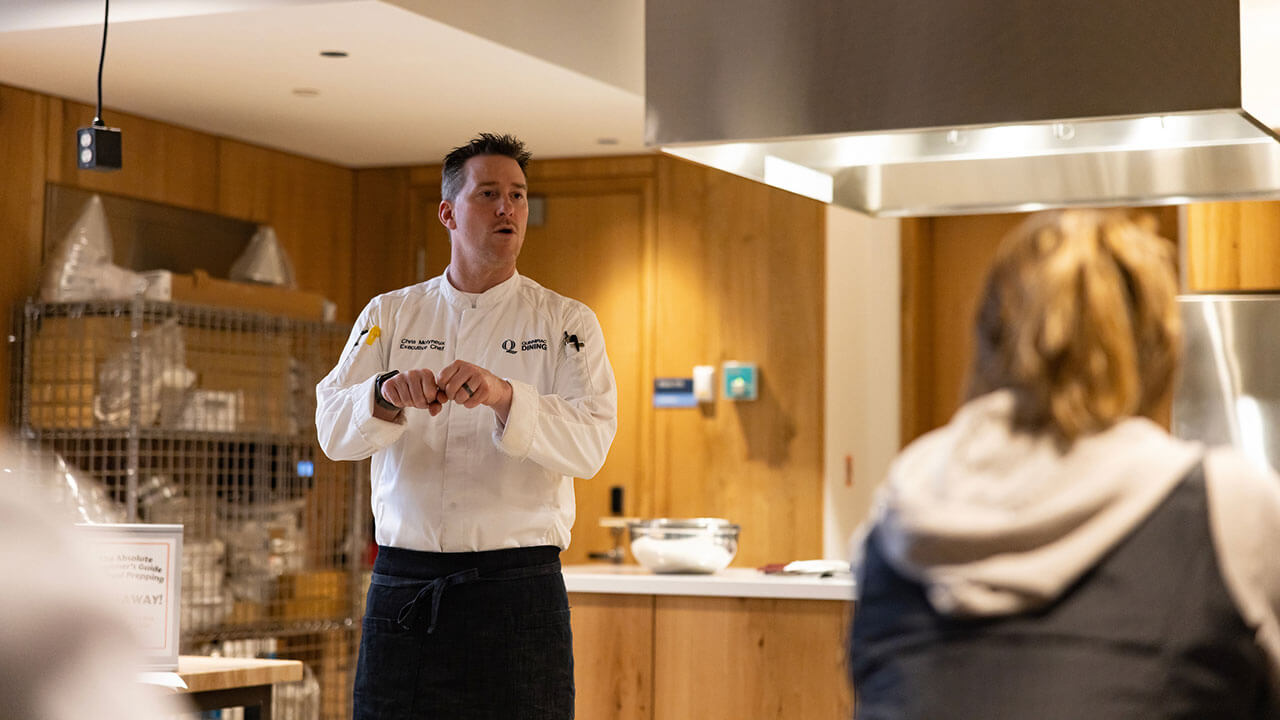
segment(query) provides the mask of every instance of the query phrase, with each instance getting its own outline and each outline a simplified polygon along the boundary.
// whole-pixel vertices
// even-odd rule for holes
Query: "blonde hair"
[[[1010,389],[1015,395],[1015,425],[1023,430],[1054,433],[1067,444],[1083,435],[1103,430],[1127,416],[1153,414],[1171,388],[1181,348],[1181,325],[1177,309],[1172,244],[1149,229],[1150,225],[1118,211],[1070,210],[1033,216],[1005,239],[988,274],[976,321],[975,358],[968,391],[969,399],[999,389]]]

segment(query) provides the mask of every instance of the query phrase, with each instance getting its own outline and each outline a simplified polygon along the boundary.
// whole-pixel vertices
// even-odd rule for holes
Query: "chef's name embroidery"
[[[433,339],[423,339],[401,338],[399,348],[403,350],[435,350],[442,351],[446,348],[444,341]]]

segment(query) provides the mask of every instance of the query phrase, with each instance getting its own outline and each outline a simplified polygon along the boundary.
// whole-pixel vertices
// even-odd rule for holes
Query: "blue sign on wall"
[[[697,403],[694,396],[692,378],[654,378],[654,388],[653,403],[655,408],[674,408],[695,407]]]

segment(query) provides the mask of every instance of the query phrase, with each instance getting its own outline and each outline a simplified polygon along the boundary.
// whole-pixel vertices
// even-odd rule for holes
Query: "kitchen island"
[[[564,574],[572,608],[577,689],[577,717],[604,720],[704,720],[848,718],[852,707],[844,658],[854,586],[848,574],[829,578],[764,574],[749,568],[730,568],[712,575],[657,575],[634,565],[593,564],[564,567]]]

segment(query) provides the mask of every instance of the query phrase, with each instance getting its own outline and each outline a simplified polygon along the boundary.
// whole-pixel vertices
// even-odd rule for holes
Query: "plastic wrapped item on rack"
[[[183,632],[198,632],[211,630],[222,626],[231,613],[235,602],[234,598],[230,590],[225,590],[212,600],[188,599],[185,595],[185,588],[180,609],[181,627]]]
[[[304,664],[304,675],[301,681],[278,684],[275,688],[272,705],[272,717],[278,720],[318,720],[320,714],[321,686],[309,664]]]
[[[224,541],[217,539],[184,542],[182,556],[182,601],[211,602],[222,600],[224,596],[224,580],[226,572],[226,547]]]
[[[5,443],[0,443],[0,450],[6,450],[0,458],[0,475],[16,477],[30,485],[30,491],[37,494],[56,507],[69,524],[80,523],[98,524],[125,522],[127,514],[124,506],[113,499],[99,481],[66,463],[61,456],[48,453],[32,446],[18,445],[11,447]],[[9,487],[6,492],[15,490]]]
[[[191,390],[186,393],[176,414],[162,412],[160,425],[181,430],[208,432],[235,432],[240,426],[244,417],[243,391]]]
[[[291,409],[286,420],[287,432],[292,435],[296,434],[300,431],[299,418],[315,418],[316,404],[315,384],[306,380],[306,369],[298,359],[291,356],[289,360],[288,387],[289,396],[291,400]]]
[[[286,573],[295,573],[302,569],[304,562],[304,544],[300,518],[305,505],[303,500],[290,500],[263,506],[236,507],[228,508],[223,537],[227,544],[227,581],[236,599],[265,605],[277,600],[278,577]]]
[[[107,427],[124,427],[130,424],[132,387],[138,387],[140,417],[137,422],[141,426],[152,426],[161,417],[162,407],[180,407],[184,401],[186,392],[196,381],[195,373],[185,367],[185,347],[182,328],[175,319],[171,318],[144,332],[140,340],[139,377],[133,379],[131,349],[125,346],[103,362],[98,375],[98,392],[94,398],[94,416],[101,425]]]
[[[143,522],[165,524],[179,524],[184,526],[184,558],[187,548],[193,545],[209,532],[209,518],[204,516],[198,503],[186,494],[183,489],[167,475],[152,475],[140,481],[137,493],[137,505],[140,518]]]
[[[142,275],[112,264],[113,246],[101,197],[95,194],[86,203],[78,218],[50,255],[43,273],[40,295],[43,300],[51,302],[80,302],[98,300],[126,299],[146,291],[149,284]]]
[[[292,264],[279,242],[273,227],[269,225],[260,225],[247,247],[230,268],[229,279],[237,281],[252,282],[296,289],[296,280]]]

